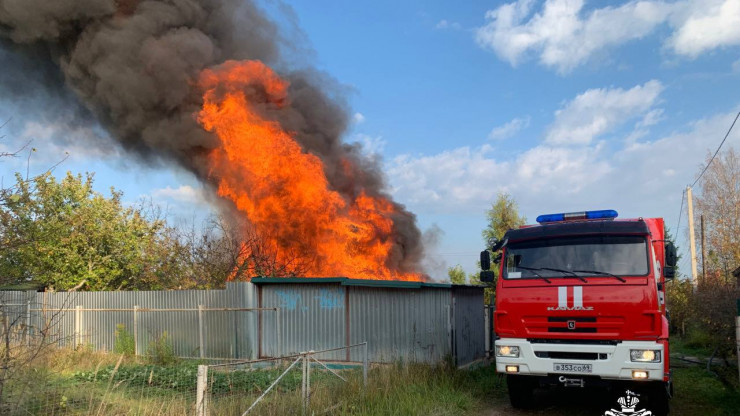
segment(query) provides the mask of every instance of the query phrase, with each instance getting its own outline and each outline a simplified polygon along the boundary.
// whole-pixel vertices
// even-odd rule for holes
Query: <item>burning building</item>
[[[33,94],[33,88],[16,88],[22,77],[52,96],[75,100],[79,122],[101,125],[115,142],[145,163],[173,165],[191,172],[222,201],[220,210],[245,220],[264,243],[273,248],[278,260],[299,256],[305,261],[305,276],[343,276],[366,279],[423,280],[420,264],[423,248],[415,217],[385,191],[383,177],[376,163],[363,156],[358,147],[341,142],[350,117],[333,81],[311,69],[299,68],[285,57],[291,46],[280,30],[252,0],[0,0],[0,47],[9,67],[0,76],[0,87],[6,94]]]

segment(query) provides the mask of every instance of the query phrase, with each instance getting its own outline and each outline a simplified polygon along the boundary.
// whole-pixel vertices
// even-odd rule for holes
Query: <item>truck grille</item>
[[[547,320],[549,322],[566,322],[566,323],[571,320],[572,320],[576,322],[596,322],[598,318],[594,317],[548,317]]]
[[[597,333],[597,328],[576,328],[572,329],[559,327],[550,327],[549,329],[548,327],[548,332],[553,333]]]
[[[607,359],[607,354],[603,353],[577,352],[553,351],[535,351],[535,355],[540,358],[562,359],[585,360],[603,360]]]
[[[546,338],[542,339],[538,338],[528,338],[527,341],[534,344],[544,344],[567,345],[575,345],[579,344],[590,345],[611,345],[611,346],[620,344],[623,341],[619,340],[605,340],[583,339],[552,339]]]
[[[620,317],[586,316],[526,316],[521,319],[529,336],[543,335],[556,333],[561,334],[594,334],[616,336],[621,332],[624,324],[624,318]]]

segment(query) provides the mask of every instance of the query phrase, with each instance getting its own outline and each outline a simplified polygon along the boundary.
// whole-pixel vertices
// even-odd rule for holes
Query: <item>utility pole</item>
[[[695,241],[694,221],[693,217],[693,213],[692,190],[690,186],[685,190],[687,191],[688,209],[689,234],[690,238],[690,252],[692,272],[692,284],[695,291],[698,285],[697,278],[697,263]]]
[[[706,273],[705,260],[706,256],[705,247],[705,234],[704,219],[703,214],[700,217],[701,239],[701,243],[702,265],[702,283],[706,283]]]

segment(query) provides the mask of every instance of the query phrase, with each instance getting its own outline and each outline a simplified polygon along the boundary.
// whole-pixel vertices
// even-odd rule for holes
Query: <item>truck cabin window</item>
[[[583,236],[542,239],[508,244],[505,261],[505,279],[542,278],[558,278],[562,277],[616,275],[621,276],[646,276],[649,271],[648,246],[645,237],[637,236]]]

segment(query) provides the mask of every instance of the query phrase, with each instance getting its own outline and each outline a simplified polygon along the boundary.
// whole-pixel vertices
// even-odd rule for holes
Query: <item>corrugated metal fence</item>
[[[482,288],[438,285],[419,286],[360,284],[347,278],[334,279],[276,279],[260,279],[260,284],[248,282],[229,283],[225,290],[42,293],[32,292],[0,292],[0,309],[18,337],[43,334],[61,346],[87,345],[100,350],[114,350],[117,332],[123,331],[135,339],[137,354],[146,354],[152,342],[166,335],[177,356],[216,359],[248,359],[279,356],[303,351],[325,349],[367,341],[371,362],[407,361],[438,362],[449,356],[460,366],[485,356],[485,332]],[[330,359],[358,361],[359,357],[339,351]]]

